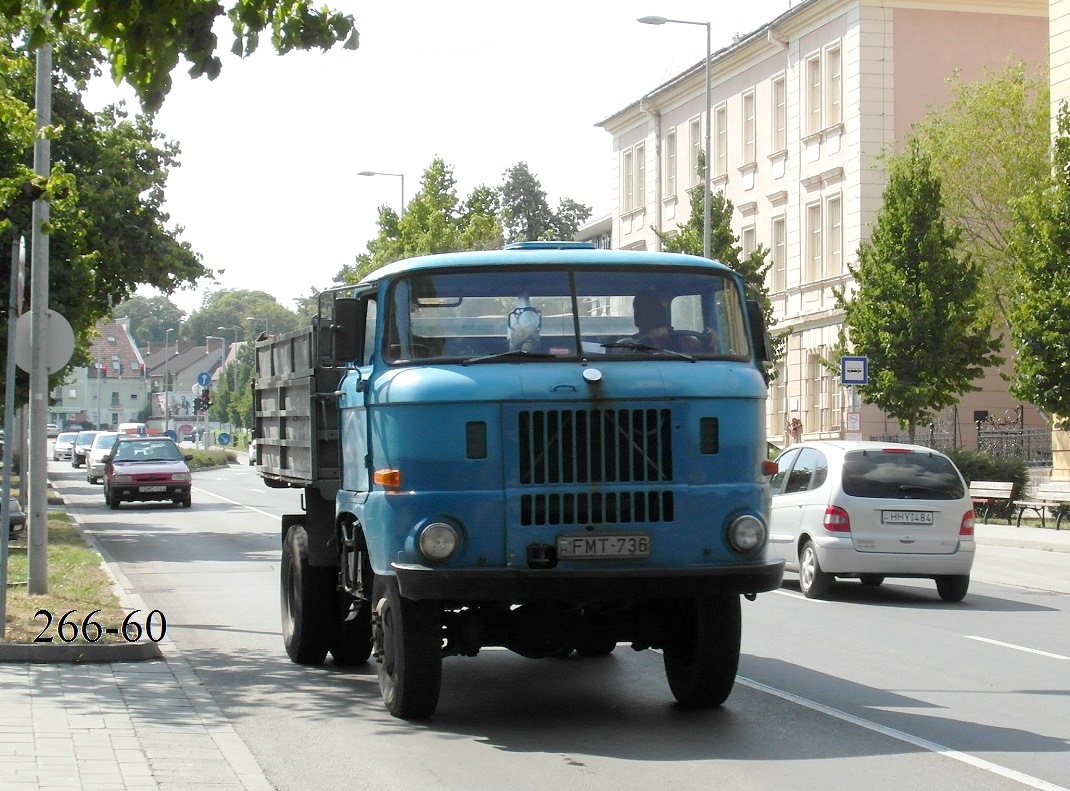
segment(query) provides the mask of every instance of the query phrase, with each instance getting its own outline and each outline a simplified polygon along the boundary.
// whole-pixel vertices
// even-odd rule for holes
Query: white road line
[[[883,735],[944,756],[996,775],[1009,779],[1040,791],[1070,791],[1066,788],[987,761],[982,759],[862,718],[743,677],[737,677],[738,682],[755,689]]]
[[[823,605],[832,603],[830,601],[819,599],[808,599],[802,594],[788,589],[779,588],[770,592],[787,596],[796,599]]]
[[[1051,658],[1062,660],[1070,660],[1070,657],[1017,645],[978,636],[966,635],[967,639],[975,640],[1003,647],[1035,654]]]
[[[209,496],[230,504],[244,508],[258,514],[266,516],[273,519],[279,519],[278,515],[267,512],[261,510],[227,498],[197,487],[193,487],[195,491]]]

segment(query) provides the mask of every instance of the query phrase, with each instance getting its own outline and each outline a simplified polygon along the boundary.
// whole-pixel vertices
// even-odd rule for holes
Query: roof
[[[652,265],[714,269],[732,273],[730,268],[719,262],[697,256],[674,253],[595,249],[548,249],[537,248],[451,253],[417,257],[391,263],[368,274],[360,283],[367,284],[408,272],[433,269],[456,269],[476,267],[537,267],[541,266],[648,267]]]
[[[143,358],[129,333],[124,319],[122,323],[118,321],[105,322],[97,325],[95,329],[97,335],[90,342],[89,353],[93,361],[107,367],[108,378],[137,379],[142,377]],[[96,370],[96,365],[90,365],[90,370]]]

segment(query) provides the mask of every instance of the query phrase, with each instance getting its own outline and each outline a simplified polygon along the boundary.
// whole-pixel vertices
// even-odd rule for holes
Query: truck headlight
[[[448,560],[456,551],[458,544],[458,535],[456,529],[448,523],[442,522],[432,522],[423,528],[419,535],[418,544],[420,551],[424,557],[433,562],[442,562]]]
[[[745,555],[751,554],[757,550],[766,542],[766,526],[754,516],[746,515],[737,518],[730,524],[728,532],[728,540],[730,545],[735,551]]]

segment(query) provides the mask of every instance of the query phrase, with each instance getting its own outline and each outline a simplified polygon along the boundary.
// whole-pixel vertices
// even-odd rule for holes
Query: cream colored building
[[[711,65],[711,188],[723,191],[736,207],[732,225],[746,253],[760,243],[771,250],[769,285],[779,332],[790,331],[786,363],[770,391],[768,437],[777,444],[792,441],[785,428],[794,417],[803,423],[799,438],[838,437],[846,432],[850,394],[820,361],[832,357],[842,319],[832,290],[852,286],[848,267],[882,203],[885,178],[880,156],[899,145],[912,123],[949,99],[948,79],[957,68],[966,80],[982,78],[985,67],[1000,69],[1013,59],[1040,65],[1048,60],[1048,5],[1039,0],[803,0],[769,23],[713,55]],[[697,153],[704,147],[706,103],[703,60],[599,124],[614,137],[618,210],[613,215],[614,248],[659,249],[651,225],[671,233],[688,218],[688,190],[702,182],[697,172]],[[967,395],[943,420],[942,429],[955,431],[959,444],[973,446],[977,411],[1003,418],[1018,407],[995,370],[984,378],[982,392]],[[859,431],[865,437],[899,434],[899,426],[874,407],[862,406]],[[1044,425],[1042,417],[1030,406],[1023,407],[1024,425]]]
[[[1049,7],[1050,75],[1052,134],[1057,132],[1056,118],[1059,107],[1064,101],[1070,103],[1070,0],[1050,0]],[[1056,430],[1053,434],[1053,468],[1052,477],[1056,480],[1070,480],[1070,433]]]

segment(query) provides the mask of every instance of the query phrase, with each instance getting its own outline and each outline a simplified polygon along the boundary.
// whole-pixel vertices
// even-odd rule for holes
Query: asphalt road
[[[791,580],[779,591],[743,603],[744,637],[739,681],[726,707],[695,713],[674,707],[658,653],[621,647],[603,659],[526,660],[504,651],[486,650],[479,657],[446,659],[439,711],[427,724],[394,720],[381,705],[373,664],[350,669],[298,667],[287,660],[279,634],[278,583],[279,515],[299,510],[299,492],[267,489],[244,464],[195,474],[192,510],[161,504],[125,504],[116,512],[104,507],[101,487],[85,484],[84,472],[51,461],[50,476],[72,510],[117,563],[146,605],[165,612],[171,639],[278,789],[512,789],[731,788],[870,788],[1065,789],[1070,777],[1070,744],[1065,712],[1070,689],[1070,598],[1058,593],[979,580],[962,604],[941,603],[930,581],[890,581],[875,589],[844,582],[825,603],[805,600]]]

